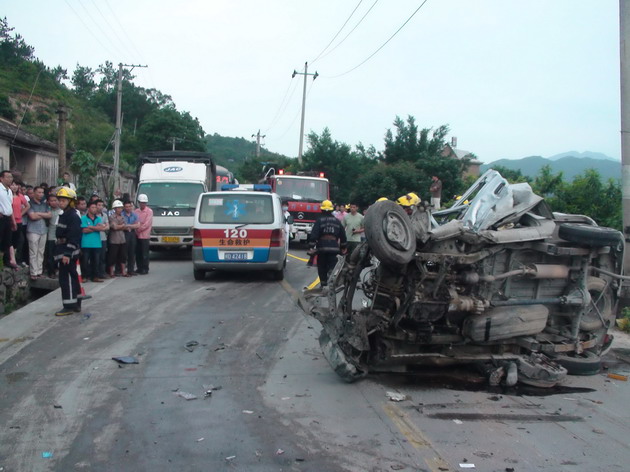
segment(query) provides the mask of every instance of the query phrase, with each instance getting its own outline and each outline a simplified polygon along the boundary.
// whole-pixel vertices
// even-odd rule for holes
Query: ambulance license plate
[[[180,237],[174,236],[164,236],[166,237],[162,237],[162,242],[167,243],[179,243],[181,242]]]
[[[226,252],[224,255],[224,259],[226,260],[241,261],[247,260],[248,253],[244,252]]]

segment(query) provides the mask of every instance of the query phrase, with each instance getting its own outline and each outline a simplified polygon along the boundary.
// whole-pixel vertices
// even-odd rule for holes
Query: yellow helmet
[[[345,206],[345,210],[348,211],[350,210],[350,204],[346,204]]]
[[[386,197],[380,197],[380,198],[376,200],[376,202],[385,201],[389,199]]]
[[[333,211],[334,209],[332,202],[329,200],[324,200],[321,205],[321,207],[320,205],[321,211]]]
[[[414,193],[409,193],[407,194],[402,196],[398,198],[396,202],[401,206],[404,207],[408,207],[416,205],[418,205],[421,201],[420,197],[419,197]]]
[[[58,190],[56,194],[58,198],[66,198],[70,200],[76,200],[77,196],[75,191],[68,187],[63,186],[58,189]]]

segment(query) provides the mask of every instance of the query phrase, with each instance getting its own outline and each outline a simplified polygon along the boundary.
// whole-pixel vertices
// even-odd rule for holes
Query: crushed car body
[[[489,170],[449,209],[433,212],[421,205],[409,216],[392,201],[378,201],[366,211],[364,224],[367,241],[346,257],[341,256],[329,279],[327,291],[305,290],[304,310],[319,321],[323,327],[319,341],[325,357],[338,375],[349,382],[362,378],[370,371],[399,370],[410,366],[472,364],[480,368],[492,385],[514,385],[517,381],[540,387],[551,387],[562,381],[567,374],[588,375],[600,371],[602,354],[610,347],[613,338],[607,331],[614,325],[623,261],[624,240],[620,231],[598,226],[587,216],[552,213],[542,197],[534,194],[527,183],[509,184],[497,171]]]

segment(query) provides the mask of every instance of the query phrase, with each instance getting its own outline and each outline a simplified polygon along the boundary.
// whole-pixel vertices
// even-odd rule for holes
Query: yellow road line
[[[383,409],[388,416],[413,447],[421,451],[429,451],[433,453],[434,457],[423,457],[423,458],[430,470],[435,472],[447,470],[452,470],[448,463],[443,459],[431,443],[426,437],[412,422],[406,413],[392,403],[388,403],[383,406]]]
[[[308,262],[309,259],[302,258],[288,253],[288,256],[293,258],[304,262]]]
[[[310,290],[312,289],[320,283],[320,280],[318,276],[311,284],[307,286],[307,289]]]

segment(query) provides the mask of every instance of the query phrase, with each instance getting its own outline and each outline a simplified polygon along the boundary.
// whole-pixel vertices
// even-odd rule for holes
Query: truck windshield
[[[148,205],[153,208],[195,208],[199,195],[205,191],[204,186],[200,183],[172,182],[154,182],[150,183],[143,183],[139,185],[138,194],[146,194],[149,200]]]
[[[226,224],[230,223],[239,225],[250,224],[269,224],[274,221],[273,206],[273,202],[270,195],[262,195],[242,194],[227,192],[220,194],[216,194],[204,195],[201,202],[201,207],[199,213],[199,222],[203,223]]]
[[[320,202],[324,200],[328,199],[328,183],[326,180],[297,178],[289,178],[285,177],[276,179],[276,193],[281,197],[287,197],[294,200],[307,200]]]

